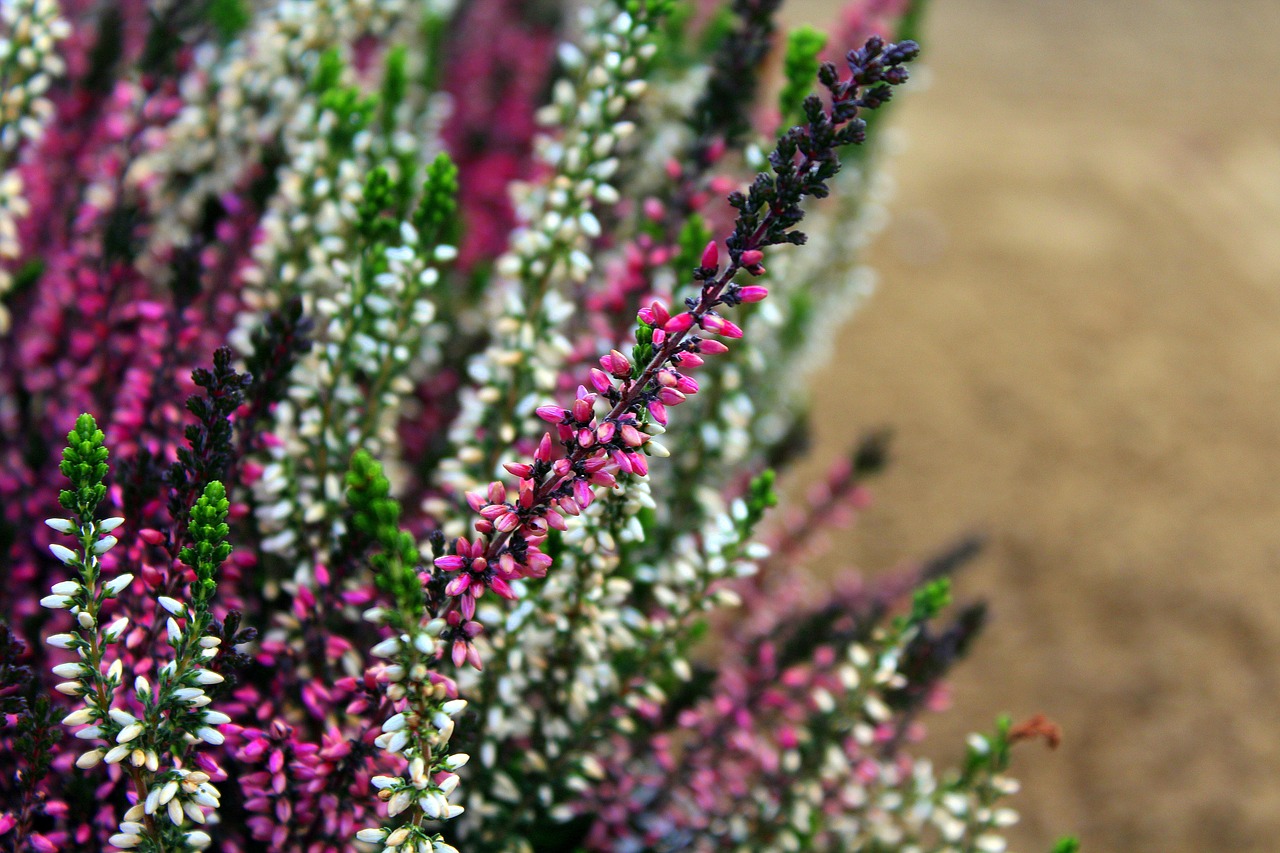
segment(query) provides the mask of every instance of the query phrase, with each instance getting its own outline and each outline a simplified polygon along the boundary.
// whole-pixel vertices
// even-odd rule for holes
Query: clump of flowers
[[[951,606],[951,578],[972,545],[875,583],[840,570],[827,590],[805,580],[828,528],[867,503],[866,481],[886,461],[882,436],[867,440],[804,501],[779,511],[776,472],[795,458],[807,421],[801,379],[833,325],[868,289],[856,256],[883,203],[867,126],[908,78],[918,5],[854,0],[832,38],[811,27],[780,33],[778,0],[416,3],[363,0],[117,4],[12,0],[0,13],[0,579],[7,591],[0,633],[0,850],[451,851],[722,850],[1002,851],[1011,822],[1010,745],[1058,732],[1042,718],[973,738],[952,771],[913,757],[922,714],[943,704],[942,680],[981,629],[983,606]],[[778,46],[785,78],[776,97],[764,69]]]

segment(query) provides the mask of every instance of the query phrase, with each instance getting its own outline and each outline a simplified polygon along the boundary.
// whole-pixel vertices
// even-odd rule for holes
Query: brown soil
[[[886,567],[977,527],[991,535],[989,551],[961,584],[963,594],[989,598],[997,618],[955,682],[955,708],[932,725],[936,755],[956,754],[963,731],[986,728],[999,711],[1021,718],[1041,710],[1063,725],[1067,739],[1056,753],[1020,747],[1015,769],[1025,783],[1015,847],[1043,851],[1059,832],[1076,831],[1090,851],[1275,851],[1280,833],[1280,222],[1280,4],[1272,0],[1137,0],[1133,2],[968,0],[935,3],[925,41],[932,86],[906,95],[894,121],[909,143],[891,167],[899,182],[893,223],[872,252],[881,289],[849,326],[816,389],[819,455],[834,456],[860,428],[888,424],[897,429],[896,463],[877,485],[878,504],[839,545],[860,567]],[[799,10],[818,20],[835,2],[800,2]]]

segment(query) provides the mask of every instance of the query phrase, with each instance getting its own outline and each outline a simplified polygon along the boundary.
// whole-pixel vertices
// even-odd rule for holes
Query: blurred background
[[[1024,783],[1015,848],[1044,851],[1059,833],[1078,832],[1087,851],[1274,851],[1280,832],[1280,94],[1280,4],[1273,0],[934,0],[923,39],[929,84],[902,97],[892,121],[904,142],[890,167],[898,186],[890,224],[871,251],[880,288],[845,330],[830,366],[816,378],[818,457],[832,459],[863,429],[886,424],[895,429],[894,464],[872,487],[878,502],[833,552],[871,571],[931,553],[964,531],[988,533],[987,552],[959,583],[960,596],[989,598],[995,619],[954,682],[954,709],[933,721],[926,751],[941,758],[957,758],[965,731],[986,729],[1001,711],[1020,719],[1042,711],[1063,726],[1066,740],[1053,754],[1037,743],[1020,746],[1014,769]],[[839,3],[792,0],[792,20],[826,21]]]

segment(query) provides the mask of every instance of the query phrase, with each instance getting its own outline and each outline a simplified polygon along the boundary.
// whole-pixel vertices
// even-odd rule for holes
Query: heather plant
[[[983,627],[985,606],[951,603],[953,574],[977,547],[969,539],[935,559],[868,582],[824,549],[825,535],[868,503],[868,481],[887,461],[885,436],[872,434],[803,497],[784,501],[778,473],[797,457],[806,429],[803,376],[870,283],[856,256],[883,213],[871,123],[909,76],[918,3],[854,0],[832,33],[781,27],[778,1],[330,0],[87,3],[4,1],[0,45],[0,584],[0,850],[452,851],[713,850],[1001,851],[1011,823],[1010,746],[1059,734],[1043,717],[973,736],[949,770],[915,756],[923,715],[944,705],[943,680]]]

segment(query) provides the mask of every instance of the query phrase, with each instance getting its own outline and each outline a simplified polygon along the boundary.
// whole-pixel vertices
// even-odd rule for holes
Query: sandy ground
[[[820,454],[833,455],[862,427],[891,424],[897,431],[897,463],[877,485],[878,505],[840,545],[868,569],[931,551],[957,533],[980,528],[992,537],[988,552],[962,583],[964,593],[991,599],[996,620],[955,683],[955,709],[934,723],[933,750],[941,756],[1004,710],[1020,718],[1042,710],[1064,726],[1067,740],[1057,753],[1023,749],[1015,768],[1025,783],[1016,848],[1043,851],[1060,831],[1076,831],[1089,851],[1275,851],[1280,832],[1280,267],[1280,4],[1272,0],[1044,0],[938,0],[926,33],[931,86],[906,98],[894,121],[908,142],[892,167],[899,183],[893,222],[871,257],[881,274],[881,289],[849,326],[816,389]],[[814,21],[835,2],[796,3]]]

